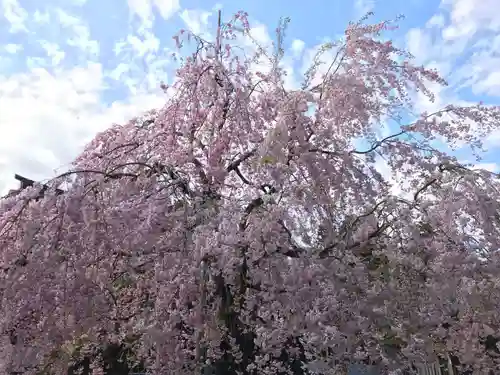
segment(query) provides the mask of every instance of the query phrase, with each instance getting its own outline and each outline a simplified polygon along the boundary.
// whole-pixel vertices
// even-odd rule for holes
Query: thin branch
[[[241,163],[245,161],[251,157],[254,156],[257,150],[257,148],[255,148],[245,153],[239,158],[231,163],[230,163],[226,169],[227,172],[235,171],[241,164]]]
[[[408,131],[404,130],[400,132],[389,136],[388,136],[383,139],[379,141],[374,142],[374,143],[371,148],[363,151],[359,151],[355,150],[349,151],[350,154],[366,154],[374,151],[384,143],[389,140],[393,138],[395,138],[404,134]]]
[[[244,183],[251,186],[254,184],[246,178],[242,173],[238,167],[236,167],[233,169],[242,181]]]

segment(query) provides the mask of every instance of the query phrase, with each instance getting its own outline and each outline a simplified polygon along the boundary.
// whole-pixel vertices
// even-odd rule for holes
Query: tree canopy
[[[0,327],[4,338],[0,363],[7,374],[19,346],[36,348],[38,359],[24,370],[31,374],[60,374],[85,369],[95,374],[110,373],[110,362],[125,362],[128,370],[148,369],[156,374],[192,374],[213,369],[219,374],[335,374],[353,360],[369,361],[390,370],[406,368],[409,364],[451,355],[474,371],[499,368],[500,306],[500,194],[497,174],[472,168],[436,147],[436,140],[452,147],[467,146],[480,158],[482,139],[500,128],[500,108],[482,104],[466,107],[451,104],[438,111],[409,116],[417,92],[433,99],[428,83],[447,84],[436,71],[412,64],[412,56],[386,38],[395,24],[388,22],[369,24],[367,18],[348,25],[341,40],[324,44],[297,88],[286,86],[282,46],[287,20],[280,23],[273,51],[257,46],[255,56],[239,49],[240,38],[251,37],[246,12],[239,12],[228,22],[220,23],[215,43],[184,30],[174,37],[181,48],[196,47],[180,60],[175,81],[167,88],[165,105],[123,125],[114,125],[94,138],[73,163],[70,170],[41,186],[32,186],[0,202]],[[395,193],[390,178],[376,167],[383,159],[402,187]],[[381,125],[387,124],[393,133],[380,137]]]

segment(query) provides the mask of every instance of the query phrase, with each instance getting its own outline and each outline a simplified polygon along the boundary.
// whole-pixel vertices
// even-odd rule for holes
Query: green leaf
[[[261,158],[261,163],[265,165],[268,164],[272,164],[276,162],[276,159],[274,157],[270,156],[265,156]]]

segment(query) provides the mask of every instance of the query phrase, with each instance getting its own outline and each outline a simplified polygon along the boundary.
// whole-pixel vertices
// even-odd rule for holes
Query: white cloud
[[[446,21],[444,15],[442,14],[435,14],[437,15],[433,15],[426,24],[427,27],[442,27],[444,26]]]
[[[62,60],[63,60],[65,56],[65,52],[62,50],[58,44],[49,42],[44,40],[43,40],[39,42],[42,48],[43,48],[47,55],[51,60],[51,66],[55,66],[59,65]]]
[[[270,37],[267,26],[263,24],[258,23],[254,23],[256,24],[250,28],[250,34],[252,37],[257,43],[263,47],[270,47],[272,43],[271,37]],[[249,44],[253,42],[249,41],[248,41]]]
[[[110,76],[113,80],[118,81],[120,81],[123,76],[125,75],[129,72],[131,68],[128,64],[122,63],[120,63],[115,69],[111,71]]]
[[[167,71],[171,66],[171,55],[172,51],[167,47],[161,48],[160,41],[150,29],[141,28],[136,34],[129,34],[123,39],[115,43],[113,48],[115,55],[120,61],[108,74],[110,78],[121,83],[127,87],[130,93],[134,94],[148,92],[157,89],[160,81],[167,81]]]
[[[142,39],[134,35],[127,35],[127,41],[129,45],[133,50],[140,57],[146,56],[149,53],[155,53],[158,51],[160,42],[158,38],[157,38],[150,32],[145,32],[141,34]]]
[[[429,46],[432,46],[432,42],[430,34],[424,30],[417,28],[413,28],[408,31],[406,36],[408,48],[408,51],[414,56],[417,61],[422,62],[423,59],[427,59],[428,57]]]
[[[481,29],[500,30],[500,18],[495,10],[500,5],[498,0],[484,0],[480,1],[472,0],[443,0],[441,6],[444,8],[449,8],[450,12],[451,24],[443,30],[443,37],[446,39],[452,39],[465,36],[469,37],[473,35]]]
[[[70,161],[82,151],[84,145],[98,133],[114,123],[123,123],[147,110],[164,105],[165,98],[159,87],[159,80],[167,80],[165,69],[168,61],[165,57],[168,50],[160,48],[159,41],[151,31],[143,28],[125,38],[115,60],[106,62],[109,68],[105,71],[99,60],[100,45],[91,34],[88,24],[78,15],[64,9],[48,7],[44,12],[38,11],[32,13],[26,24],[29,44],[6,44],[0,48],[0,133],[0,195],[17,186],[13,174],[17,173],[36,180],[44,180],[65,169]],[[156,6],[162,6],[163,15],[167,17],[168,7],[175,9],[177,2],[158,1]],[[124,91],[126,95],[122,100],[109,100],[109,91],[118,89]],[[11,16],[9,25],[17,24],[17,30],[21,30],[19,16],[16,22]],[[53,30],[59,30],[56,34],[39,32],[48,26]],[[10,8],[17,3],[10,1]],[[37,50],[28,49],[37,45]],[[0,3],[5,7],[6,1]]]
[[[475,86],[475,91],[479,93],[483,93],[492,96],[500,96],[500,71],[493,71],[489,72],[485,78],[478,82]]]
[[[130,11],[133,15],[137,15],[141,20],[146,27],[151,27],[153,21],[153,17],[152,6],[151,0],[127,0]]]
[[[305,42],[303,41],[298,39],[294,39],[292,42],[292,46],[291,47],[294,58],[299,58],[302,54],[304,50],[305,46]]]
[[[362,17],[373,10],[375,6],[375,0],[355,0],[354,6],[355,10],[355,17],[358,18]]]
[[[25,23],[27,19],[28,15],[25,9],[20,6],[18,0],[2,0],[1,5],[2,13],[5,18],[10,24],[10,33],[26,32],[27,30]]]
[[[105,87],[102,66],[96,63],[92,63],[85,67],[79,67],[53,74],[42,68],[35,69],[31,72],[0,78],[0,131],[2,135],[0,139],[0,193],[4,193],[10,188],[17,185],[12,176],[17,173],[36,180],[49,178],[55,175],[54,170],[63,167],[78,154],[86,143],[98,132],[103,130],[113,123],[122,123],[145,110],[157,107],[163,104],[165,98],[157,93],[141,94],[122,102],[115,102],[107,106],[102,104],[101,95]]]
[[[141,20],[143,29],[151,28],[154,20],[153,7],[155,7],[165,21],[170,18],[177,12],[181,9],[179,0],[127,0],[130,11],[133,15],[137,15]]]
[[[33,18],[35,22],[35,23],[42,24],[48,24],[50,21],[50,15],[48,11],[44,11],[42,12],[38,10],[36,10],[33,14]]]
[[[186,9],[181,12],[180,16],[186,25],[189,30],[195,34],[200,36],[204,36],[210,33],[210,30],[208,30],[208,20],[212,13],[212,12],[195,9]]]
[[[78,48],[92,58],[96,58],[99,53],[99,44],[97,41],[90,38],[90,32],[88,26],[79,18],[68,13],[62,9],[59,8],[55,10],[58,20],[61,26],[72,33],[66,40],[66,43],[71,46]]]
[[[498,52],[500,45],[500,13],[492,11],[500,5],[499,0],[485,0],[480,2],[473,0],[442,0],[438,12],[430,18],[425,27],[411,29],[406,36],[406,42],[408,50],[417,57],[416,62],[431,67],[435,67],[447,79],[449,86],[445,88],[434,85],[430,86],[435,95],[435,102],[431,103],[421,95],[417,95],[417,109],[431,111],[441,108],[446,104],[459,102],[460,90],[465,88],[476,95],[500,96],[500,75],[497,70],[500,65],[500,56]]]
[[[9,44],[11,43],[4,45],[4,49],[7,53],[14,54],[22,50],[23,48],[23,46],[18,44]]]
[[[466,64],[456,70],[457,80],[461,87],[470,87],[474,94],[488,93],[491,95],[497,95],[500,90],[500,83],[496,74],[500,65],[500,56],[498,53],[498,47],[500,44],[500,34],[489,39],[489,43],[476,43],[475,47],[476,51],[472,53]]]
[[[494,172],[495,173],[499,171],[499,167],[498,164],[494,163],[481,163],[473,166],[473,169],[482,169],[486,170],[490,172]]]
[[[163,19],[167,20],[181,8],[180,5],[179,0],[154,0],[156,6]]]
[[[446,61],[451,61],[456,57],[463,54],[467,48],[471,48],[481,35],[484,40],[491,40],[500,29],[500,14],[490,11],[500,5],[498,0],[487,0],[479,2],[472,0],[441,0],[439,12],[432,16],[423,28],[413,28],[407,34],[407,46],[411,53],[420,59]],[[483,44],[483,48],[488,46],[490,42]]]

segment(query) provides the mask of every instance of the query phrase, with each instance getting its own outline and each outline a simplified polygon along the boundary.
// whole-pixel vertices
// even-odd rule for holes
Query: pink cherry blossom
[[[480,156],[482,139],[500,127],[500,108],[481,104],[469,108],[450,105],[435,113],[425,113],[381,140],[376,126],[388,118],[401,119],[417,91],[433,98],[426,83],[447,84],[436,71],[413,65],[410,55],[383,38],[394,27],[389,21],[372,25],[353,23],[348,26],[342,43],[325,45],[304,77],[302,89],[286,89],[276,56],[268,54],[273,70],[264,65],[266,55],[257,49],[257,59],[242,54],[235,36],[246,37],[250,29],[246,12],[238,12],[219,36],[227,54],[214,54],[200,48],[184,59],[170,88],[174,94],[163,107],[123,125],[115,125],[96,135],[66,173],[49,182],[42,198],[39,185],[6,198],[0,203],[0,331],[3,335],[0,368],[8,368],[20,351],[11,350],[15,345],[37,349],[37,363],[25,365],[28,374],[43,369],[58,373],[88,357],[97,373],[104,373],[104,349],[112,344],[127,346],[127,361],[146,367],[156,374],[194,374],[209,366],[235,374],[303,374],[302,369],[321,368],[324,374],[336,374],[355,358],[369,361],[391,370],[450,356],[476,371],[500,368],[497,342],[500,335],[500,189],[496,174],[472,169],[433,147],[432,139],[442,138],[450,145],[467,144]],[[401,194],[393,195],[388,179],[375,168],[379,155],[404,183]],[[174,37],[179,48],[190,39],[207,47],[207,43],[186,31]],[[320,71],[321,53],[331,49],[338,52],[336,60],[326,61],[328,70]],[[55,194],[54,187],[67,186],[63,195]],[[354,146],[364,139],[365,148]]]

